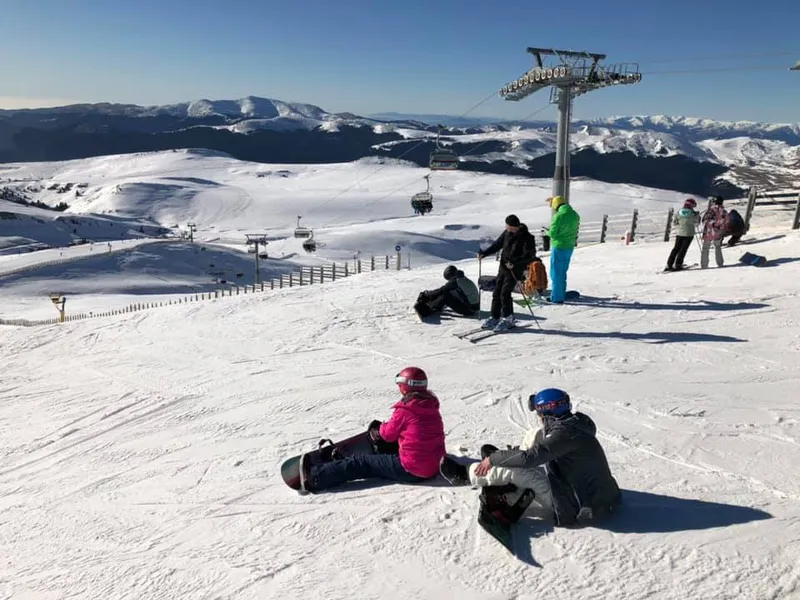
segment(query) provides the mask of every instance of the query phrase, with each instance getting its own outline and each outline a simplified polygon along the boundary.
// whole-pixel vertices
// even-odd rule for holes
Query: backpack
[[[541,260],[537,258],[528,265],[527,275],[523,287],[525,295],[530,296],[535,293],[542,294],[547,288],[548,277],[546,269]]]

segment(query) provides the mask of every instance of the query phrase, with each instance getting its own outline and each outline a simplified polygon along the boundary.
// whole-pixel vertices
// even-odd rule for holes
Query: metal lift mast
[[[569,202],[570,162],[569,146],[572,103],[574,98],[594,90],[616,85],[633,84],[642,81],[637,63],[622,63],[611,65],[601,65],[600,61],[605,59],[607,55],[594,53],[528,47],[527,52],[533,55],[536,62],[535,66],[518,78],[502,88],[499,93],[505,100],[518,101],[546,87],[551,87],[550,102],[558,106],[559,116],[557,132],[557,142],[553,183],[553,196],[561,195]],[[548,65],[542,57],[556,57]]]

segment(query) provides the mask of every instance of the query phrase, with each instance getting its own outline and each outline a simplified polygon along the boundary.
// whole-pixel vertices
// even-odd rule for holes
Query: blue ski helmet
[[[542,416],[559,416],[571,411],[571,403],[569,394],[561,389],[553,388],[547,388],[529,396],[529,408]]]

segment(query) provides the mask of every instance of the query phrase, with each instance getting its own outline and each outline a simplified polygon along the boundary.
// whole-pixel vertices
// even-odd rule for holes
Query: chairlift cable
[[[363,203],[359,208],[363,208],[369,205],[387,198],[415,184],[419,181],[419,178],[415,178],[414,180],[391,191],[375,199]],[[520,119],[509,119],[495,124],[500,124],[506,122],[513,122],[524,121],[533,117],[542,112],[552,105],[548,102],[547,104],[524,116]],[[460,156],[467,156],[477,148],[493,139],[503,132],[496,132],[488,139],[482,142],[471,151]],[[422,177],[425,178],[430,177],[430,173]]]
[[[367,179],[375,175],[390,165],[381,165],[340,192],[327,200],[318,204],[304,212],[314,211],[339,198],[349,191],[356,187]],[[466,111],[457,116],[456,118],[461,118],[466,116],[490,100],[496,97],[497,93],[496,89],[480,101],[473,105]],[[427,138],[412,146],[395,158],[395,160],[400,160],[405,156],[417,148],[428,143]],[[288,240],[288,237],[280,244],[279,249],[283,248]]]

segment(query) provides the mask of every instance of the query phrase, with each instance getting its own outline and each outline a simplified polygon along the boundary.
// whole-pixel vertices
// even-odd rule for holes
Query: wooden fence
[[[64,316],[64,323],[98,317],[104,317],[161,307],[279,289],[324,283],[358,274],[380,270],[402,270],[402,257],[399,252],[393,255],[372,256],[367,260],[355,259],[341,263],[334,262],[327,265],[302,267],[300,271],[292,272],[257,284],[231,285],[213,291],[186,295],[173,300],[155,302],[133,303],[123,308],[100,312],[87,312]],[[669,241],[673,225],[674,209],[663,212],[650,212],[643,215],[635,208],[631,213],[611,216],[604,214],[601,221],[582,223],[579,232],[578,247],[603,243],[613,240],[642,241]],[[751,188],[747,198],[726,200],[726,206],[745,205],[747,228],[756,205],[795,205],[792,229],[800,229],[800,194],[764,192]],[[60,316],[49,319],[38,320],[18,319],[0,319],[0,325],[32,326],[49,325],[61,322]],[[78,260],[84,256],[36,264],[0,274],[0,277],[68,260]],[[540,233],[538,247],[549,250],[549,241]],[[176,242],[173,238],[148,243]],[[111,252],[123,252],[130,249],[123,248]],[[410,254],[406,266],[410,269]],[[782,200],[797,196],[796,200]],[[494,256],[499,260],[500,252]]]
[[[219,288],[213,291],[190,294],[166,301],[132,303],[122,308],[106,311],[65,314],[63,319],[59,316],[48,319],[33,320],[25,319],[0,319],[0,325],[23,326],[32,326],[51,325],[61,322],[69,322],[100,317],[105,317],[155,308],[241,295],[299,286],[318,284],[336,280],[363,273],[379,270],[400,270],[402,266],[402,257],[400,252],[394,255],[371,256],[368,260],[355,259],[341,263],[333,262],[327,265],[302,267],[300,271],[293,272],[256,284],[233,284],[225,286],[221,283]]]

